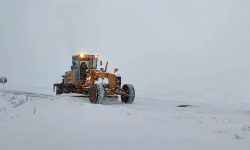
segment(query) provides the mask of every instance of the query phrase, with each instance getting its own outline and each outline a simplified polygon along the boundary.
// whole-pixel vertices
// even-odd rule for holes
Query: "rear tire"
[[[90,102],[94,104],[102,104],[104,97],[104,89],[102,85],[103,84],[94,84],[90,89],[89,96]]]
[[[56,95],[59,95],[63,93],[62,89],[58,86],[56,88]]]
[[[121,99],[123,103],[132,104],[134,100],[135,96],[135,90],[133,85],[131,84],[124,84],[122,88],[127,95],[128,96],[122,95],[121,94]]]

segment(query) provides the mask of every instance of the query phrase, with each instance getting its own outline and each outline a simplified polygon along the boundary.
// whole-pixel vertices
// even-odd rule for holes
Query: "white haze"
[[[250,69],[250,1],[245,0],[130,0],[27,0],[0,0],[0,76],[7,76],[9,80],[9,86],[32,86],[37,87],[45,86],[47,87],[58,81],[63,73],[70,68],[72,55],[79,51],[90,53],[99,53],[104,61],[108,60],[110,64],[109,70],[118,67],[124,82],[130,82],[135,84],[136,89],[142,89],[146,86],[157,84],[166,84],[190,80],[194,81],[196,77],[207,76],[214,73],[241,69],[245,70]],[[236,78],[242,78],[238,76],[231,75],[229,80]],[[238,82],[246,82],[244,78]]]

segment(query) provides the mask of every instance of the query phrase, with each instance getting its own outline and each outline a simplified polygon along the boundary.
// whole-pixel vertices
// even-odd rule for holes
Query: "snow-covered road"
[[[88,100],[81,97],[57,96],[46,97],[30,96],[23,94],[15,94],[8,92],[0,92],[0,150],[53,150],[57,149],[64,150],[84,150],[82,149],[90,150],[94,149],[99,150],[137,150],[141,149],[146,150],[158,149],[156,150],[177,149],[182,149],[189,150],[198,149],[209,150],[213,149],[236,150],[234,149],[247,150],[250,148],[250,104],[235,104],[193,103],[191,100],[187,103],[165,99],[143,98],[136,98],[135,103],[131,105],[118,102],[104,105],[96,105],[90,104]],[[188,107],[176,107],[180,105],[192,105]]]

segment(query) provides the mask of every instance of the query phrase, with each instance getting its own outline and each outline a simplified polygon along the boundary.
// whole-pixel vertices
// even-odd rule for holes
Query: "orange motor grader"
[[[72,62],[71,71],[65,72],[65,75],[63,75],[62,83],[58,83],[53,85],[55,91],[57,95],[65,93],[75,93],[84,94],[82,95],[89,98],[91,103],[96,104],[102,104],[104,97],[116,97],[121,96],[121,101],[129,104],[133,103],[135,96],[135,90],[133,84],[124,84],[121,88],[121,77],[115,73],[119,70],[115,68],[114,73],[107,73],[108,61],[104,68],[97,69],[98,59],[99,55],[88,55],[83,53],[72,56]],[[102,66],[102,61],[100,61],[100,66]],[[102,82],[106,79],[107,83]]]

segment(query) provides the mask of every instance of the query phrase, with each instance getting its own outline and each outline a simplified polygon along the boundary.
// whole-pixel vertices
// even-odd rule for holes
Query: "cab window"
[[[97,60],[95,59],[93,59],[92,66],[93,69],[97,69]]]

